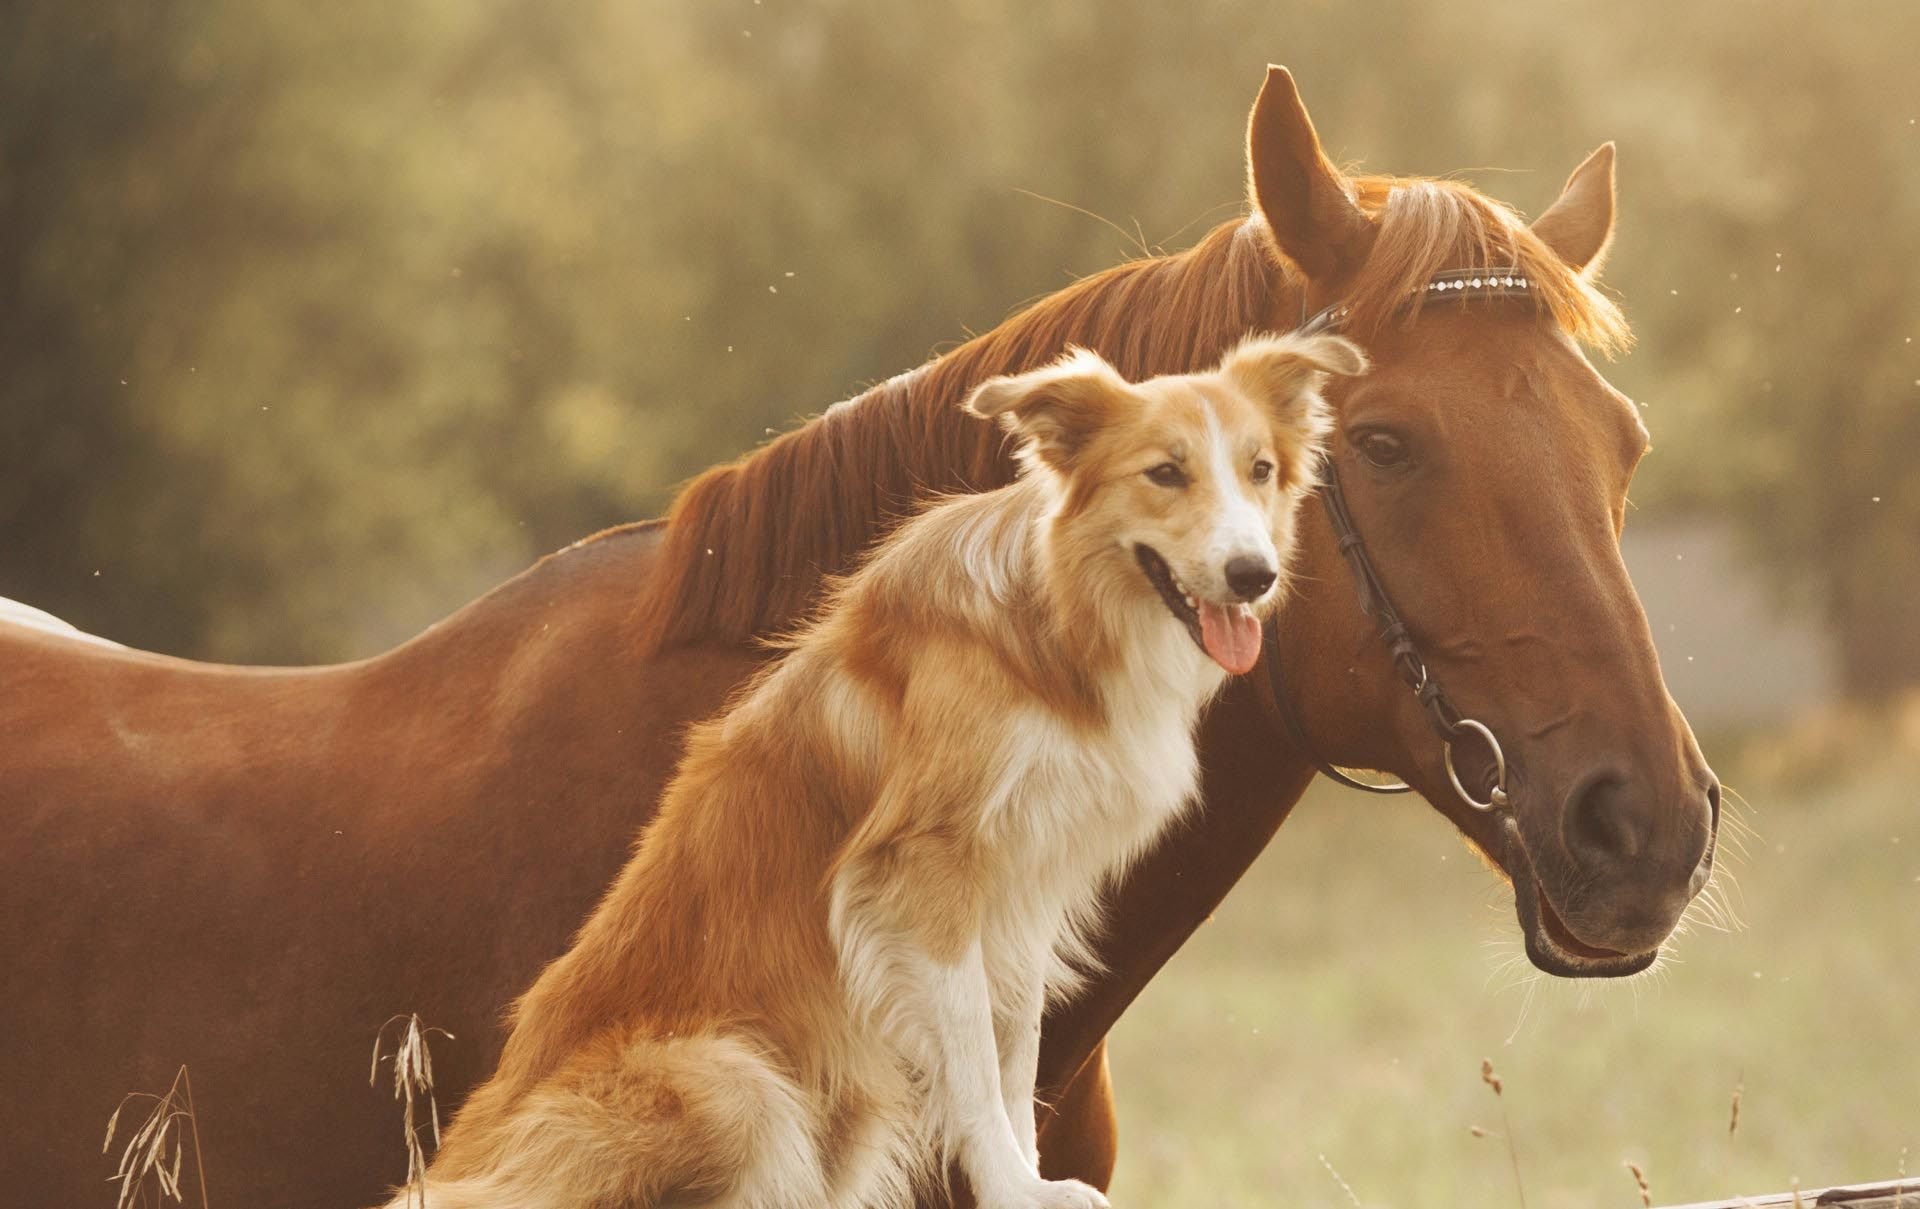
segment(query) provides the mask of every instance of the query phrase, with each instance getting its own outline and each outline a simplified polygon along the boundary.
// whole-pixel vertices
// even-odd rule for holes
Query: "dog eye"
[[[1259,484],[1264,483],[1270,480],[1275,468],[1272,462],[1261,458],[1253,464],[1250,474],[1252,482]]]
[[[1399,467],[1408,460],[1408,452],[1405,442],[1394,434],[1383,431],[1371,431],[1360,436],[1355,443],[1362,456],[1376,468],[1389,469]]]
[[[1188,480],[1187,475],[1179,466],[1171,462],[1166,462],[1153,467],[1144,472],[1151,482],[1163,487],[1174,488],[1187,486]]]

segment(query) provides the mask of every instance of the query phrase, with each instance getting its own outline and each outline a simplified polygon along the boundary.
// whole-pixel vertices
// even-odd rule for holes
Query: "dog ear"
[[[1353,377],[1365,373],[1370,364],[1361,349],[1351,341],[1335,335],[1307,336],[1252,336],[1226,355],[1219,370],[1225,377],[1270,412],[1276,422],[1289,429],[1302,442],[1320,439],[1330,427],[1331,420],[1319,391],[1329,376]]]
[[[1074,347],[1053,364],[1027,373],[993,378],[979,385],[964,403],[964,410],[984,418],[995,418],[1020,441],[1022,453],[1063,473],[1069,472],[1094,435],[1133,399],[1127,381],[1097,353]]]

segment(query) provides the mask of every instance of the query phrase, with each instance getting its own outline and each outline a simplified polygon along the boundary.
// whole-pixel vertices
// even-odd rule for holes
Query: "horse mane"
[[[635,608],[642,654],[685,643],[743,641],[792,627],[815,601],[823,579],[850,571],[864,551],[930,497],[991,489],[1011,481],[1014,471],[999,427],[964,414],[958,406],[969,390],[988,377],[1035,369],[1074,344],[1094,350],[1130,380],[1200,370],[1216,362],[1239,339],[1272,324],[1278,291],[1297,288],[1297,272],[1283,262],[1259,215],[1222,223],[1186,251],[1123,263],[1040,299],[994,328],[913,370],[872,387],[732,462],[704,471],[681,489],[668,514],[655,566]],[[1529,278],[1536,302],[1569,335],[1607,351],[1625,346],[1629,328],[1616,305],[1536,238],[1512,209],[1456,181],[1370,176],[1350,180],[1357,200],[1377,224],[1373,249],[1346,293],[1344,329],[1363,339],[1398,316],[1410,322],[1425,303],[1425,280],[1444,269],[1517,267]]]
[[[1072,344],[1094,349],[1131,379],[1192,370],[1217,361],[1239,338],[1265,325],[1278,261],[1263,231],[1243,220],[1222,224],[1186,252],[1123,263],[1043,298],[989,331],[919,367],[841,403],[735,461],[707,470],[684,487],[669,510],[660,552],[638,607],[638,633],[645,652],[691,642],[736,642],[788,628],[805,614],[825,577],[846,573],[874,542],[931,496],[991,489],[1011,481],[1015,470],[999,427],[961,412],[960,403],[973,387],[988,377],[1036,368]]]

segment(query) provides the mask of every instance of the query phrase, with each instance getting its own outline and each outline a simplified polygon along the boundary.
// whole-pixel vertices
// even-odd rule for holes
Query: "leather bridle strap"
[[[1384,785],[1359,780],[1324,760],[1306,733],[1305,726],[1282,674],[1277,611],[1264,621],[1266,653],[1265,663],[1270,691],[1290,740],[1311,761],[1322,775],[1345,787],[1376,794],[1402,794],[1413,788],[1404,782]],[[1323,452],[1319,460],[1320,487],[1318,493],[1325,506],[1339,547],[1354,574],[1364,613],[1376,617],[1372,603],[1385,597],[1379,592],[1377,579],[1353,529],[1342,531],[1344,507],[1335,508],[1331,493],[1339,491],[1330,456]]]
[[[1353,577],[1363,613],[1375,621],[1398,675],[1418,700],[1445,749],[1445,764],[1454,788],[1467,804],[1482,811],[1501,810],[1509,805],[1505,756],[1490,728],[1462,715],[1451,703],[1430,672],[1408,626],[1385,589],[1353,519],[1331,452],[1323,450],[1318,461],[1319,494],[1338,548]],[[1271,692],[1289,738],[1323,775],[1341,785],[1371,793],[1394,794],[1411,791],[1409,784],[1376,785],[1361,781],[1338,769],[1321,757],[1312,743],[1282,673],[1276,615],[1265,621],[1266,667]],[[1530,282],[1516,269],[1453,270],[1434,276],[1422,292],[1425,297],[1510,295],[1531,294]],[[1486,801],[1477,800],[1467,791],[1454,767],[1453,744],[1468,731],[1485,743],[1494,759],[1495,782]],[[1337,303],[1302,321],[1298,333],[1313,334],[1335,330],[1348,313]]]

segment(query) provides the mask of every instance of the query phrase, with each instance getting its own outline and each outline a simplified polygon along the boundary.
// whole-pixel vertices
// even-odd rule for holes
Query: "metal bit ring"
[[[1470,729],[1483,739],[1494,757],[1496,775],[1495,784],[1486,803],[1475,799],[1464,786],[1456,770],[1453,757],[1453,742],[1450,738],[1444,745],[1445,766],[1452,785],[1463,801],[1475,810],[1489,812],[1509,807],[1509,796],[1506,789],[1507,767],[1501,746],[1489,728],[1476,720],[1461,717],[1454,730]]]

